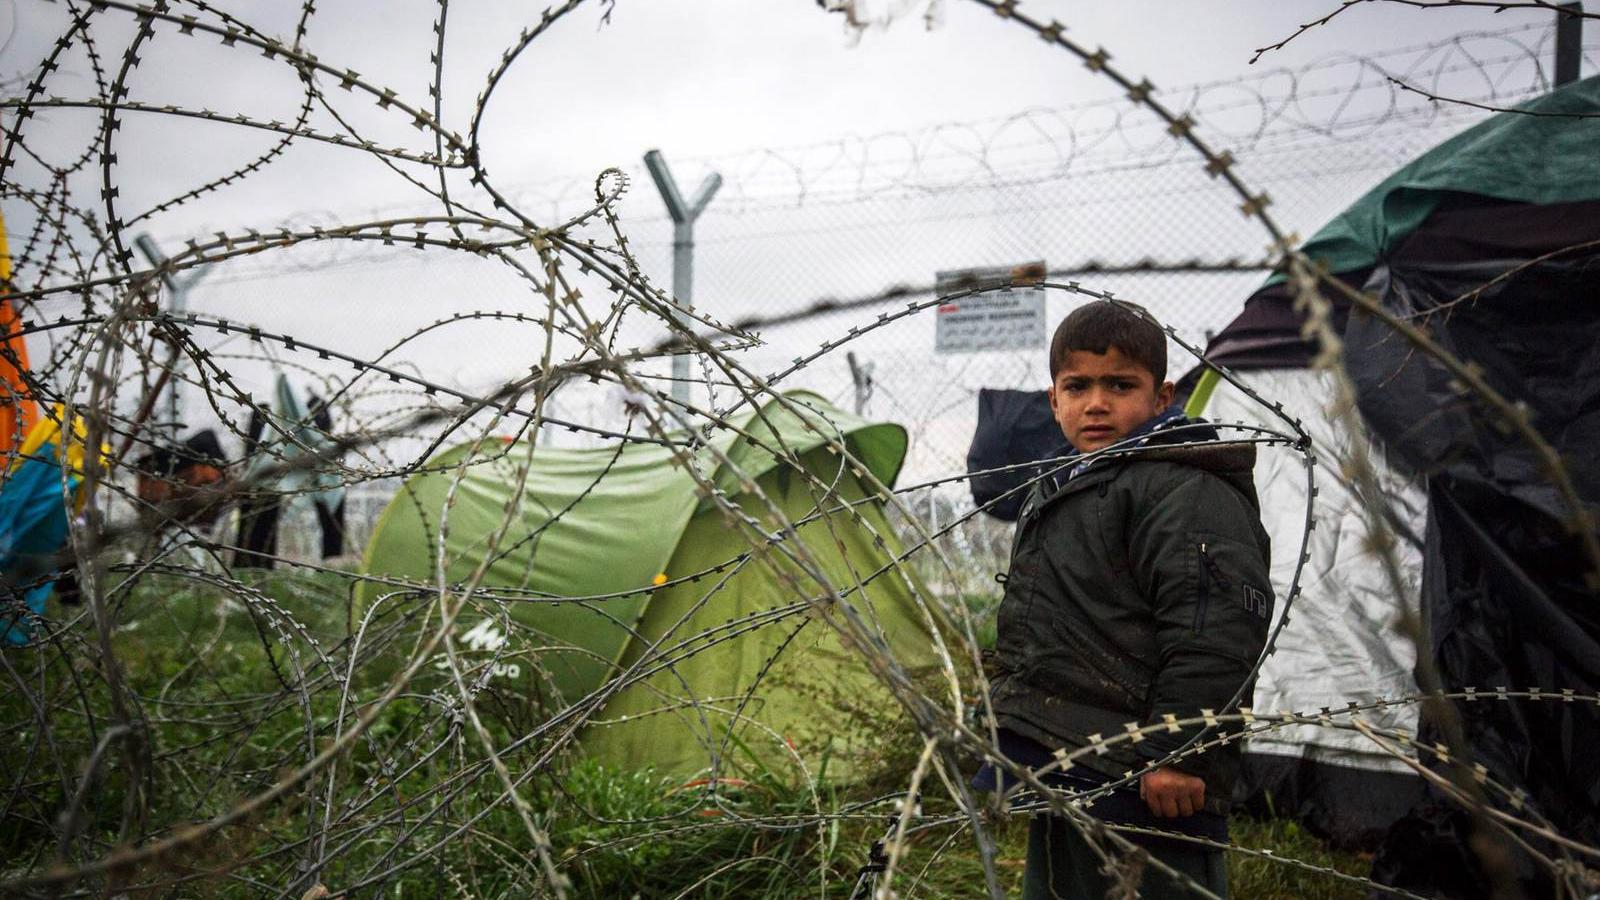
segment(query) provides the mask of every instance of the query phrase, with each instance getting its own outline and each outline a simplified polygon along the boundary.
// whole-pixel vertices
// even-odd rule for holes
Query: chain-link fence
[[[996,898],[992,819],[967,792],[965,773],[977,758],[1021,777],[1052,812],[1074,819],[1121,877],[1159,865],[1084,806],[1120,786],[1114,777],[1069,795],[998,745],[981,655],[1008,530],[974,509],[963,478],[984,387],[1039,389],[1049,324],[1081,296],[1138,299],[1172,326],[1176,344],[1202,343],[1279,259],[1295,281],[1296,302],[1323,311],[1314,266],[1286,232],[1307,234],[1407,159],[1485,115],[1548,88],[1548,29],[1509,30],[1156,94],[1011,0],[977,0],[1105,76],[1127,96],[906,133],[673,161],[686,188],[720,172],[725,189],[697,225],[695,311],[674,307],[661,291],[681,255],[648,179],[630,172],[515,189],[490,178],[475,130],[445,127],[445,18],[440,2],[425,103],[302,47],[313,10],[307,5],[292,39],[271,37],[230,12],[115,2],[75,7],[25,88],[1,153],[11,272],[0,271],[7,498],[29,541],[11,541],[2,635],[14,690],[4,708],[22,727],[6,807],[29,861],[0,874],[1,892],[182,890],[181,884],[290,896],[396,890],[558,896],[609,847],[664,846],[694,869],[670,889],[693,891],[736,869],[785,870],[772,896],[799,896],[803,879],[825,891],[862,856],[870,820],[894,816],[859,872],[888,891],[902,853],[932,853],[915,879],[971,896],[940,855],[969,838]],[[1200,542],[1199,616],[1221,589],[1272,618],[1255,663],[1161,716],[1116,702],[1130,721],[1058,756],[1062,768],[1162,733],[1156,766],[1275,735],[1297,777],[1349,758],[1462,776],[1458,814],[1528,835],[1531,868],[1581,894],[1584,872],[1534,863],[1544,841],[1574,840],[1547,827],[1587,786],[1548,781],[1549,789],[1489,760],[1470,769],[1479,722],[1453,702],[1508,709],[1537,701],[1554,740],[1518,725],[1508,746],[1560,746],[1579,701],[1597,698],[1564,664],[1497,687],[1419,652],[1410,610],[1416,558],[1398,552],[1411,517],[1353,425],[1353,402],[1320,419],[1306,374],[1255,389],[1239,384],[1232,413],[1272,407],[1269,427],[1235,426],[1259,442],[1275,543],[1270,604],[1253,553],[1234,588]],[[1476,434],[1508,431],[1531,449],[1580,548],[1563,537],[1526,550],[1600,566],[1567,447],[1546,441],[1527,411],[1412,321],[1349,291],[1353,303],[1443,367],[1459,394],[1413,395],[1406,423],[1460,410]],[[1029,343],[1005,351],[941,353],[934,337],[964,297],[940,296],[934,273],[1037,262],[1057,281]],[[300,119],[266,120],[268,102],[245,115],[128,90],[142,58],[152,68],[205,43],[231,68],[270,60],[281,85],[303,88]],[[152,202],[142,169],[115,135],[142,117],[146,127],[250,133],[265,145],[237,166]],[[409,178],[406,207],[228,224],[256,210],[232,185],[298,195],[347,171]],[[804,415],[747,426],[742,404],[795,406],[776,391],[805,388],[865,416],[901,424],[911,438],[903,467],[885,430],[857,428],[851,437]],[[940,535],[934,549],[905,533],[906,562],[874,503],[840,503],[899,476],[893,527]],[[472,108],[479,121],[490,95],[541,30],[579,6],[573,0],[518,34]],[[816,833],[816,847],[751,854],[751,837]],[[345,553],[367,544],[370,566],[329,550],[322,524],[344,513]],[[1382,560],[1349,591],[1340,546]],[[348,88],[382,127],[351,126],[333,92]],[[96,81],[82,98],[48,92],[70,80],[75,57]],[[1393,712],[1429,705],[1445,744]],[[82,147],[43,125],[79,110]],[[1350,474],[1318,499],[1319,467]],[[716,841],[679,853],[671,841],[691,831]],[[410,150],[375,138],[414,128]]]
[[[1118,98],[897,134],[842,138],[793,147],[669,161],[686,192],[714,170],[725,182],[695,226],[693,304],[726,323],[798,314],[762,330],[763,344],[738,357],[751,371],[767,374],[900,303],[931,296],[936,271],[1045,262],[1054,280],[1075,280],[1143,304],[1192,343],[1227,324],[1265,274],[1261,231],[1164,125]],[[1250,182],[1268,189],[1276,219],[1305,237],[1399,165],[1488,114],[1482,107],[1506,106],[1547,90],[1552,28],[1521,27],[1215,83],[1168,90],[1214,143],[1228,147]],[[543,330],[536,324],[493,319],[392,345],[431,319],[498,307],[496,297],[525,298],[527,285],[505,267],[386,248],[339,259],[321,247],[277,255],[271,268],[234,268],[194,291],[193,306],[274,328],[315,318],[354,356],[384,358],[475,389],[516,377],[537,360]],[[902,486],[961,472],[974,428],[979,388],[1042,389],[1048,381],[1044,347],[948,355],[934,352],[934,315],[914,315],[872,332],[787,378],[782,387],[811,389],[838,405],[905,426],[912,438]],[[656,285],[672,284],[672,224],[641,165],[618,207],[641,269]],[[520,208],[557,220],[593,203],[593,175],[523,188],[512,196]],[[553,402],[576,420],[619,427],[625,415],[615,387],[564,386]],[[907,495],[934,522],[971,510],[965,486],[958,483]],[[949,538],[983,559],[1005,543],[981,518]],[[370,426],[396,413],[370,392],[351,414]],[[650,346],[666,337],[653,322],[638,329],[623,321],[620,343]],[[718,405],[730,399],[693,367],[692,401]],[[354,542],[362,540],[382,504],[368,501],[349,521]],[[342,374],[303,368],[293,374],[328,393]],[[1050,292],[1046,319],[1053,324],[1075,300],[1070,294]],[[1194,360],[1174,345],[1171,375],[1186,372]],[[853,303],[895,289],[893,302]],[[260,358],[235,360],[245,379]],[[1480,105],[1433,101],[1418,90]],[[557,442],[594,439],[561,434]]]

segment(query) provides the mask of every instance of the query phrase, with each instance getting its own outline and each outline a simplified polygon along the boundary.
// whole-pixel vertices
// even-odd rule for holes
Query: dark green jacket
[[[1212,429],[1189,427],[1153,434],[1147,445],[1118,458],[1097,460],[1074,478],[1046,479],[1034,488],[1018,519],[1010,567],[999,612],[991,698],[999,725],[1054,749],[1083,747],[1091,736],[1124,734],[1126,723],[1158,724],[1168,712],[1185,719],[1208,709],[1220,712],[1245,682],[1263,648],[1271,616],[1270,551],[1253,485],[1254,445],[1245,443],[1193,443],[1215,437]],[[1240,745],[1235,742],[1174,763],[1177,768],[1205,779],[1208,810],[1226,813],[1240,762]],[[1088,768],[1116,778],[1178,748],[1198,730],[1163,732],[1084,760]],[[1251,706],[1252,682],[1238,705]]]

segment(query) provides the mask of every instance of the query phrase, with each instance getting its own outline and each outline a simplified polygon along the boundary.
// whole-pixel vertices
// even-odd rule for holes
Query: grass
[[[481,745],[443,700],[454,692],[442,673],[429,665],[342,759],[331,783],[321,774],[279,802],[159,861],[117,873],[126,883],[158,886],[129,896],[238,897],[303,893],[302,866],[312,855],[304,840],[328,814],[324,868],[312,874],[330,888],[373,897],[519,897],[532,895],[543,872],[522,817],[504,798]],[[146,800],[155,835],[223,813],[292,770],[330,741],[341,707],[329,670],[345,672],[351,623],[346,587],[338,575],[263,574],[256,587],[275,602],[239,603],[208,587],[151,578],[115,603],[122,624],[114,639],[126,698],[148,720]],[[798,785],[763,768],[753,756],[716,786],[667,778],[650,771],[619,772],[561,754],[535,766],[548,740],[530,741],[504,759],[528,801],[530,821],[551,839],[550,858],[570,883],[573,898],[739,898],[846,897],[894,810],[884,794],[903,784],[913,752],[911,727],[851,719],[838,726],[905,735],[907,747],[884,747],[880,770],[851,785]],[[0,695],[0,759],[11,761],[0,789],[0,875],[13,876],[60,861],[57,817],[115,714],[92,632],[86,624],[69,634],[60,651],[9,653],[10,681]],[[938,899],[983,896],[983,872],[968,832],[948,826],[922,831],[907,845],[895,885],[899,896]],[[130,785],[121,745],[113,740],[92,789],[81,798],[80,825],[65,860],[95,860],[116,848]],[[366,646],[380,650],[353,667],[346,721],[372,701],[411,650],[425,613],[398,605],[372,622]],[[1315,899],[1365,896],[1359,888],[1268,860],[1232,854],[1229,861],[1234,897]],[[1351,874],[1365,874],[1365,860],[1330,850],[1292,822],[1234,819],[1234,841]],[[498,748],[530,732],[549,715],[527,698],[501,694],[491,686],[480,695],[481,720]],[[1016,818],[994,827],[1001,884],[1014,893],[1021,881],[1027,822]],[[16,682],[51,705],[43,723]]]
[[[1363,886],[1320,873],[1303,870],[1281,862],[1232,852],[1227,859],[1231,896],[1243,898],[1330,900],[1362,900],[1370,895]],[[1359,854],[1333,849],[1291,819],[1259,820],[1234,815],[1230,822],[1230,837],[1234,844],[1242,847],[1271,850],[1274,856],[1303,862],[1347,875],[1366,877],[1370,870],[1370,859]]]

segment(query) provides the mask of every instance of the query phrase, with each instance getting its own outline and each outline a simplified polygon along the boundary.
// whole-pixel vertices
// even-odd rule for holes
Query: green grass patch
[[[479,719],[528,806],[526,821],[509,801],[479,737],[453,704],[454,687],[432,660],[328,773],[323,771],[281,801],[163,859],[118,874],[155,896],[252,897],[305,888],[305,877],[365,897],[522,897],[536,894],[544,871],[527,823],[549,839],[548,859],[571,883],[572,898],[745,898],[846,897],[894,813],[892,793],[902,787],[918,749],[914,729],[903,723],[843,716],[837,728],[871,730],[880,742],[878,766],[846,786],[828,781],[826,761],[810,784],[766,769],[754,753],[736,753],[717,783],[611,770],[553,749],[548,709],[490,683],[478,694]],[[126,704],[143,716],[144,796],[154,837],[223,813],[298,767],[332,740],[341,714],[346,728],[378,695],[436,622],[425,605],[389,604],[369,621],[357,653],[348,582],[337,574],[263,573],[252,576],[249,602],[205,584],[152,577],[112,601],[119,624],[113,639]],[[7,656],[15,673],[0,697],[0,758],[10,761],[9,805],[0,821],[0,864],[8,874],[100,858],[116,848],[131,785],[122,743],[110,742],[92,786],[77,800],[77,826],[63,858],[58,824],[76,783],[116,715],[93,629],[85,622],[53,648]],[[984,896],[984,874],[969,830],[951,825],[917,831],[904,849],[894,886],[900,896],[938,900]],[[1233,896],[1257,898],[1340,898],[1364,896],[1359,888],[1274,861],[1230,856]],[[1366,860],[1330,850],[1293,823],[1240,820],[1234,820],[1235,842],[1355,875],[1366,874]],[[1020,888],[1028,822],[1019,816],[994,826],[1000,884],[1013,894]],[[16,686],[19,681],[48,706],[44,719]],[[952,814],[949,802],[928,798],[925,813]],[[311,859],[325,864],[306,876]]]
[[[1240,853],[1231,853],[1228,862],[1231,896],[1267,900],[1360,900],[1369,895],[1363,886],[1318,872],[1308,871],[1279,860],[1265,859]],[[1347,875],[1365,878],[1370,872],[1370,858],[1363,855],[1334,849],[1310,833],[1296,821],[1284,819],[1258,820],[1236,815],[1230,821],[1231,840],[1240,847],[1270,850],[1274,856],[1294,860]]]

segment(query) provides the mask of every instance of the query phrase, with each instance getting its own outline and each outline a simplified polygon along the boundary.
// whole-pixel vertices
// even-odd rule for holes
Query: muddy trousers
[[[1105,900],[1112,886],[1112,880],[1100,871],[1101,861],[1076,828],[1058,816],[1035,816],[1030,824],[1022,900]],[[1221,898],[1227,898],[1227,880],[1224,856],[1221,851],[1167,840],[1144,841],[1129,835],[1162,861]],[[1162,873],[1147,867],[1139,887],[1139,896],[1145,900],[1162,900],[1201,897]]]

